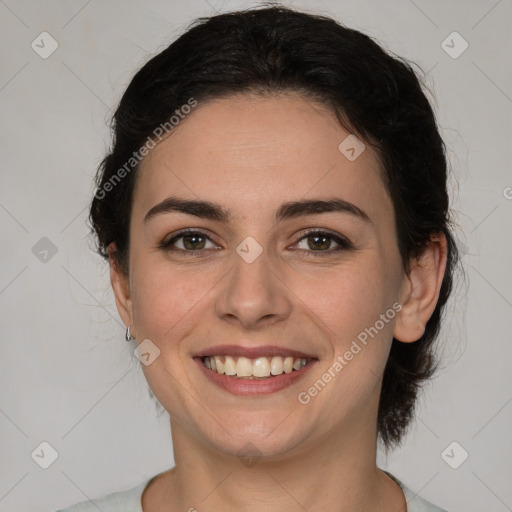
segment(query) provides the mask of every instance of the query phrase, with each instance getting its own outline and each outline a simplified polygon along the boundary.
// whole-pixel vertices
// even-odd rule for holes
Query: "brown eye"
[[[332,234],[328,232],[318,231],[311,231],[305,234],[297,243],[297,249],[307,252],[315,252],[320,253],[317,255],[330,254],[349,249],[353,247],[349,241],[343,237]]]
[[[204,249],[206,239],[204,236],[197,234],[193,234],[189,235],[185,235],[181,237],[183,240],[183,244],[184,248],[191,250],[199,250]]]
[[[314,250],[329,249],[332,241],[331,237],[320,235],[314,234],[316,235],[309,235],[307,238],[308,248]]]
[[[190,253],[203,251],[217,248],[217,246],[212,242],[208,236],[201,232],[191,231],[186,231],[178,234],[169,240],[161,243],[160,248],[166,251],[173,252],[179,252],[183,253],[190,252]]]

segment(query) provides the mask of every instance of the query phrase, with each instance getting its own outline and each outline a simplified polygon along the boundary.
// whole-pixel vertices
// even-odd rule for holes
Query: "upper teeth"
[[[279,356],[270,357],[259,357],[255,359],[251,359],[244,357],[220,356],[208,356],[203,358],[204,365],[208,368],[220,374],[225,374],[230,376],[247,377],[268,377],[271,375],[279,375],[283,373],[290,373],[294,370],[299,370],[307,364],[308,360],[304,358],[283,357]]]

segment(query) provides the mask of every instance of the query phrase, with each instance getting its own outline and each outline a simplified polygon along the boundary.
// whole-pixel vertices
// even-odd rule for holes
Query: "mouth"
[[[207,379],[212,383],[233,394],[254,396],[270,394],[286,388],[302,377],[319,360],[315,357],[298,351],[293,351],[271,346],[246,348],[238,346],[218,346],[210,349],[206,352],[195,355],[194,359]]]
[[[313,361],[313,359],[300,357],[296,358],[289,356],[285,357],[281,356],[262,356],[255,358],[251,358],[226,355],[226,356],[217,355],[215,356],[205,356],[201,358],[204,366],[208,369],[220,375],[224,375],[238,379],[257,380],[262,380],[272,378],[283,374],[287,374],[300,370]]]

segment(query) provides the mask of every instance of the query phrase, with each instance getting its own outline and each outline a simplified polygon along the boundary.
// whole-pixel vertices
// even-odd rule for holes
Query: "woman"
[[[419,385],[434,372],[433,344],[439,329],[442,310],[450,293],[457,254],[450,229],[445,150],[430,105],[414,72],[406,63],[387,54],[367,36],[329,19],[276,6],[204,18],[143,67],[128,86],[114,117],[114,145],[99,169],[90,215],[100,254],[109,260],[117,308],[127,328],[127,340],[135,339],[146,380],[158,401],[170,414],[176,466],[129,490],[69,508],[65,511],[139,511],[216,510],[425,511],[442,510],[419,497],[393,476],[376,467],[377,441],[387,448],[397,446],[412,418]]]

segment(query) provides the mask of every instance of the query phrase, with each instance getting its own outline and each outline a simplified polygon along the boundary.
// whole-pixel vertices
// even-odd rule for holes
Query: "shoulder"
[[[125,491],[115,492],[98,499],[82,501],[64,509],[55,512],[98,512],[99,509],[103,512],[143,512],[141,502],[142,493],[151,480],[156,477],[152,477],[132,488]]]
[[[407,512],[447,512],[447,511],[429,502],[410,489],[398,479],[392,475],[390,473],[386,472],[389,476],[399,484],[404,494],[407,504]]]

